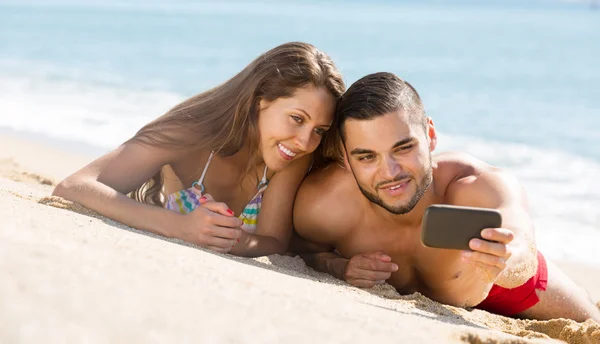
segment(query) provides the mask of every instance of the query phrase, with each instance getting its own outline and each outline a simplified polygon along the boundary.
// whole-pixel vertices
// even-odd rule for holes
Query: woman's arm
[[[80,204],[100,214],[135,228],[146,230],[167,237],[173,237],[222,252],[228,251],[235,243],[241,234],[240,226],[241,220],[217,214],[215,211],[226,214],[226,206],[222,204],[214,204],[212,210],[202,207],[188,215],[184,215],[155,206],[140,203],[126,196],[153,176],[162,166],[182,157],[184,152],[159,148],[133,142],[128,142],[91,163],[59,183],[52,194]]]
[[[92,162],[59,183],[54,190],[53,194],[80,204],[103,215],[133,227],[150,231],[165,236],[169,236],[172,225],[180,215],[160,208],[142,204],[125,195],[137,188],[159,171],[162,166],[169,163],[172,157],[173,152],[136,143],[126,143],[121,146]]]

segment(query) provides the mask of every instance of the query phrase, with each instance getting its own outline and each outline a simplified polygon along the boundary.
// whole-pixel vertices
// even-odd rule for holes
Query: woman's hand
[[[239,218],[235,217],[233,212],[225,203],[217,202],[207,193],[200,200],[201,206],[193,210],[192,212],[182,216],[178,226],[178,233],[172,235],[183,240],[214,251],[222,253],[227,253],[238,243],[242,233],[242,222]]]

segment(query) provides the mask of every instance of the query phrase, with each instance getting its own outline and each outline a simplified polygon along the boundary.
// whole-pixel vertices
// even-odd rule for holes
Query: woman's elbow
[[[78,184],[78,183],[74,181],[72,177],[68,177],[56,185],[51,195],[63,198],[68,200],[72,200],[74,193],[75,195],[75,190]]]
[[[284,255],[288,252],[289,243],[280,239],[276,238],[273,238],[274,243],[271,248],[269,253],[267,254],[273,254]]]
[[[288,248],[288,244],[284,242],[280,239],[274,238],[272,238],[273,241],[271,246],[266,253],[266,255],[278,254],[279,255],[285,255],[287,252]]]

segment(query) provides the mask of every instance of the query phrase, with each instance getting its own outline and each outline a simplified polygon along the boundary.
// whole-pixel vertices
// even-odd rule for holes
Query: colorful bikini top
[[[192,211],[196,208],[201,205],[199,200],[202,196],[205,189],[203,183],[204,178],[215,152],[211,152],[205,167],[199,180],[193,183],[191,187],[171,194],[167,198],[164,208],[186,214]],[[243,222],[242,229],[250,233],[256,232],[258,214],[259,214],[262,203],[263,194],[268,185],[267,174],[267,167],[266,165],[263,176],[257,187],[258,191],[252,199],[243,210],[239,217]]]

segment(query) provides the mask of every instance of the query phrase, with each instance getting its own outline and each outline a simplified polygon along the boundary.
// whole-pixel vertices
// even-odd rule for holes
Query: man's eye
[[[323,136],[326,132],[328,130],[326,130],[322,128],[315,128],[315,130],[314,130],[318,135]]]
[[[399,148],[398,149],[396,152],[400,152],[408,150],[414,147],[414,144],[412,144],[410,145],[403,146]]]
[[[362,156],[357,159],[360,161],[367,161],[372,159],[375,157],[372,155],[364,155],[366,156]]]

